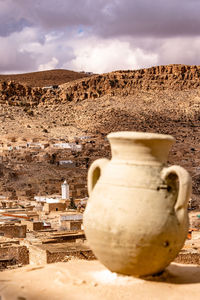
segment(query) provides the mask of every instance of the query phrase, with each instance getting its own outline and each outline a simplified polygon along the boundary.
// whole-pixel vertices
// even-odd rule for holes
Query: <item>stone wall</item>
[[[62,229],[67,230],[77,231],[81,230],[81,227],[82,221],[75,221],[61,220],[60,222]]]
[[[96,259],[92,251],[88,248],[84,246],[75,246],[77,245],[72,246],[69,244],[63,244],[60,248],[59,244],[55,244],[53,248],[52,245],[47,246],[45,245],[39,245],[31,246],[29,247],[30,253],[30,263],[35,264],[43,264],[48,263],[46,264],[58,262],[67,261],[70,259],[75,257],[75,258],[91,260]]]
[[[80,251],[78,250],[76,251],[70,251],[58,252],[54,252],[46,251],[47,262],[48,264],[51,263],[66,261],[72,258],[84,259],[91,260],[96,259],[94,255],[91,250],[84,250]]]
[[[181,251],[178,255],[174,261],[178,263],[187,264],[195,264],[200,265],[200,253],[198,251],[190,252],[185,250],[181,250]]]
[[[44,229],[44,223],[39,221],[35,221],[35,222],[23,220],[22,219],[21,224],[23,224],[27,226],[27,230],[32,231],[39,231],[43,229]]]
[[[6,246],[0,247],[0,260],[10,260],[15,262],[15,264],[22,264],[24,265],[29,264],[29,252],[26,246],[10,245]]]
[[[16,238],[16,237],[19,238],[24,238],[26,237],[26,233],[27,227],[26,225],[6,224],[4,225],[0,225],[0,232],[2,232],[5,237]]]

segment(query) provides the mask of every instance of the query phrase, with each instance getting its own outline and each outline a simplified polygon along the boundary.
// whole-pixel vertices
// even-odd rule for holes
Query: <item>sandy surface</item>
[[[76,260],[66,263],[59,263],[42,266],[29,266],[19,269],[0,273],[0,294],[3,300],[12,300],[16,299],[21,300],[28,299],[32,300],[39,299],[41,300],[48,299],[52,300],[57,299],[61,300],[68,299],[72,300],[77,299],[82,299],[86,300],[93,299],[113,299],[117,300],[142,299],[142,300],[149,299],[200,299],[200,267],[192,265],[183,265],[172,263],[160,277],[151,277],[145,280],[131,277],[118,275],[109,271],[97,261],[80,261]]]

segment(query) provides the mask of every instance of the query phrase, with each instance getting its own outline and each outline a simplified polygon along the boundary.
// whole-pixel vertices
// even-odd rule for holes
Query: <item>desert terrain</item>
[[[129,130],[170,134],[174,136],[176,140],[169,157],[169,164],[179,164],[185,168],[191,173],[193,181],[193,190],[192,199],[194,206],[198,207],[200,203],[200,142],[200,66],[168,65],[133,71],[118,71],[105,74],[88,76],[87,74],[61,70],[18,75],[0,75],[0,124],[2,148],[1,155],[0,194],[16,199],[25,196],[32,197],[38,194],[42,195],[60,192],[60,184],[66,178],[72,186],[74,177],[81,176],[83,185],[82,196],[87,196],[86,178],[87,174],[87,169],[93,160],[100,157],[110,157],[110,150],[106,136],[110,131],[118,131]],[[77,152],[51,148],[52,144],[59,143],[76,143],[82,146],[82,151]],[[19,149],[15,147],[27,143],[46,143],[45,150]],[[59,160],[70,160],[75,163],[74,168],[64,168],[58,165]]]
[[[34,299],[38,298],[47,299],[51,295],[52,299],[60,299],[68,295],[74,295],[74,299],[80,298],[80,293],[84,293],[86,299],[91,299],[91,295],[96,295],[95,299],[109,299],[114,296],[112,291],[118,291],[118,298],[131,299],[133,294],[146,299],[150,293],[156,298],[168,299],[170,294],[176,299],[183,299],[184,293],[198,300],[199,284],[200,246],[199,242],[200,222],[200,66],[167,65],[132,71],[117,71],[100,75],[81,73],[64,70],[56,70],[17,75],[0,75],[0,128],[1,132],[0,147],[0,269],[0,295],[8,299]],[[110,146],[106,136],[112,131],[131,131],[154,132],[173,135],[176,140],[169,155],[168,165],[177,164],[188,170],[192,177],[193,190],[188,208],[189,212],[190,226],[187,239],[184,246],[172,264],[161,274],[142,279],[118,275],[107,270],[97,261],[86,239],[82,223],[84,210],[88,199],[87,184],[87,174],[90,164],[99,157],[111,157]]]
[[[76,72],[67,70],[57,69],[56,70],[44,71],[21,74],[18,74],[0,75],[0,82],[9,81],[13,81],[33,87],[42,87],[47,86],[64,84],[64,83],[78,79],[89,76],[84,72]]]

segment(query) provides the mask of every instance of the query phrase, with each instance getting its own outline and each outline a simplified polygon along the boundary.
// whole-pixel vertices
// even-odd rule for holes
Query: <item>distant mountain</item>
[[[26,73],[22,74],[18,74],[0,75],[0,82],[7,81],[14,81],[18,83],[27,85],[33,87],[42,87],[52,85],[58,85],[62,84],[78,79],[89,76],[87,74],[83,72],[76,72],[68,70],[59,69],[55,69],[55,70],[42,71],[38,72]]]

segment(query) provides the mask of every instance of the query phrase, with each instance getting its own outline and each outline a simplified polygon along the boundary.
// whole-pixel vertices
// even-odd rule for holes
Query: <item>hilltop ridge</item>
[[[86,185],[87,170],[84,162],[90,165],[94,159],[102,157],[110,157],[110,148],[106,136],[109,132],[126,130],[148,132],[155,132],[173,135],[176,140],[169,157],[169,164],[179,164],[188,170],[193,178],[193,199],[197,199],[200,204],[200,172],[199,167],[200,159],[200,66],[167,65],[132,71],[119,71],[77,79],[54,87],[32,87],[18,82],[6,81],[0,83],[0,119],[1,141],[7,150],[3,150],[0,180],[0,193],[8,191],[13,195],[22,190],[28,194],[33,194],[47,192],[54,190],[59,191],[62,178],[68,178],[68,170],[62,169],[56,165],[61,153],[53,148],[45,148],[43,152],[26,149],[26,156],[22,150],[11,151],[9,147],[22,147],[23,141],[43,141],[47,144],[57,143],[58,141],[73,142],[83,136],[91,136],[91,142],[86,143],[86,150],[80,153],[70,154],[64,149],[62,153],[62,160],[72,160],[78,167],[73,171],[76,176],[80,177],[80,164],[82,168],[81,175]],[[51,155],[58,158],[52,160]],[[25,184],[28,177],[30,182]],[[23,158],[23,164],[19,163]]]
[[[50,70],[34,72],[29,73],[17,74],[8,74],[0,75],[0,82],[9,81],[13,81],[17,83],[19,83],[23,85],[27,85],[31,87],[41,87],[53,85],[58,85],[71,81],[88,76],[88,74],[84,72],[77,72],[69,70],[59,69],[53,69],[55,70]]]
[[[127,96],[139,91],[150,91],[175,90],[173,91],[195,89],[200,86],[200,66],[172,65],[168,65],[166,66],[160,66],[132,71],[116,71],[99,75],[94,75],[82,78],[75,78],[60,85],[56,88],[50,87],[32,87],[16,82],[8,81],[0,82],[0,95],[1,103],[5,102],[11,105],[28,105],[33,106],[41,103],[45,104],[49,104],[61,102],[69,102],[74,101],[76,102],[88,99],[92,100],[106,95],[115,96]],[[62,78],[62,82],[67,79]],[[44,77],[46,76],[46,72],[44,72]],[[62,77],[62,71],[59,75]],[[40,76],[42,76],[42,72],[40,72]]]

